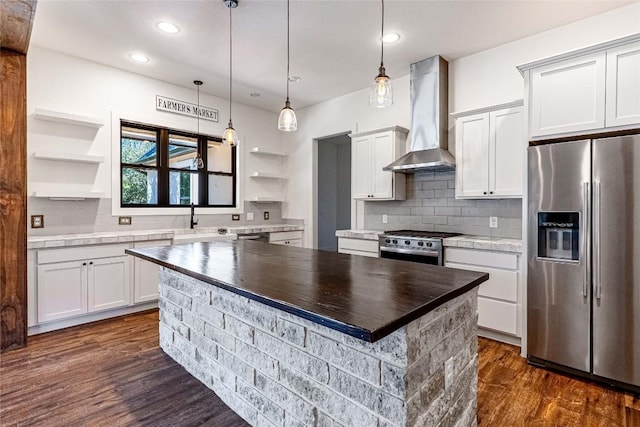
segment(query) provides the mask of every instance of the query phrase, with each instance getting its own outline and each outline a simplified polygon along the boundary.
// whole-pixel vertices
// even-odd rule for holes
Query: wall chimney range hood
[[[410,135],[411,139],[410,152],[383,168],[383,170],[404,173],[414,173],[426,171],[451,171],[455,169],[455,159],[448,150],[448,62],[438,55],[410,65],[411,124]]]

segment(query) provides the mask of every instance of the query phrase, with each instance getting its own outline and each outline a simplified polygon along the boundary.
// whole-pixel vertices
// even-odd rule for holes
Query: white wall
[[[450,62],[449,67],[449,112],[456,112],[503,103],[523,98],[523,79],[515,67],[523,63],[616,38],[640,32],[640,3],[634,3],[615,10]],[[288,170],[289,181],[287,201],[283,207],[283,216],[305,219],[306,244],[313,242],[314,177],[317,166],[314,162],[314,139],[349,131],[355,132],[371,130],[396,125],[409,128],[409,80],[407,76],[392,80],[394,91],[394,105],[388,109],[375,110],[368,105],[368,90],[359,91],[318,104],[298,111],[298,131],[285,137],[284,146],[290,155]],[[450,150],[455,153],[450,134]]]
[[[63,189],[81,191],[98,191],[106,193],[106,198],[111,198],[113,172],[118,180],[119,161],[116,157],[112,160],[112,131],[116,136],[116,147],[119,129],[112,129],[112,113],[123,117],[195,132],[198,124],[194,118],[155,110],[155,96],[159,95],[195,103],[197,98],[195,88],[189,89],[35,46],[31,46],[28,56],[27,81],[28,134],[27,143],[28,155],[37,150],[103,155],[107,160],[99,166],[71,164],[30,158],[28,164],[28,190],[30,195],[36,189]],[[233,110],[234,127],[238,130],[240,140],[239,153],[239,187],[246,190],[238,199],[238,211],[243,210],[243,200],[259,195],[260,183],[246,177],[258,167],[267,172],[277,173],[279,165],[263,165],[258,157],[245,152],[255,145],[273,151],[282,151],[281,143],[282,133],[277,130],[277,114],[256,108],[234,103]],[[35,120],[32,114],[35,107],[95,117],[104,121],[105,125],[97,131]],[[201,92],[200,103],[219,110],[219,123],[200,120],[200,132],[221,136],[229,119],[228,100],[211,96]],[[206,75],[185,76],[186,82],[199,78],[205,81],[202,91],[206,91]],[[211,209],[202,209],[200,215],[214,213]],[[172,214],[185,213],[179,210],[172,210]]]

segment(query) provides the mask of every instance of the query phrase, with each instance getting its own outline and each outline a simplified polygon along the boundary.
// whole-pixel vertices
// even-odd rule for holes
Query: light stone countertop
[[[90,233],[57,235],[41,236],[36,236],[28,237],[27,242],[27,249],[55,248],[77,246],[118,243],[160,240],[172,240],[176,235],[195,234],[218,234],[218,229],[223,228],[227,230],[227,234],[244,234],[258,232],[269,232],[292,231],[304,230],[304,226],[299,225],[281,224],[272,225],[264,224],[258,225],[234,227],[201,227],[194,229],[164,229],[144,230],[114,231]]]
[[[522,253],[522,239],[517,239],[482,236],[463,235],[454,237],[446,238],[442,241],[445,247],[453,247],[466,248],[497,251],[518,253]]]
[[[350,229],[346,230],[338,230],[335,232],[335,236],[338,237],[358,239],[365,240],[371,240],[378,241],[380,233],[381,235],[385,231],[367,230],[361,230]]]

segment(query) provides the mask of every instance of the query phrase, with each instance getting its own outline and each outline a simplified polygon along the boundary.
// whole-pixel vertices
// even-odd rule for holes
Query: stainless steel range
[[[386,258],[410,261],[434,265],[443,265],[444,261],[442,239],[459,235],[462,233],[433,232],[427,231],[399,230],[393,231],[386,231],[379,239],[379,252],[381,258]]]

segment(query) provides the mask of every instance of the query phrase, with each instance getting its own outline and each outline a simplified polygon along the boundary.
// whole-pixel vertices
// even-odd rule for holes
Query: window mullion
[[[158,129],[158,150],[159,154],[158,159],[158,202],[159,206],[169,206],[169,133],[167,129]]]

